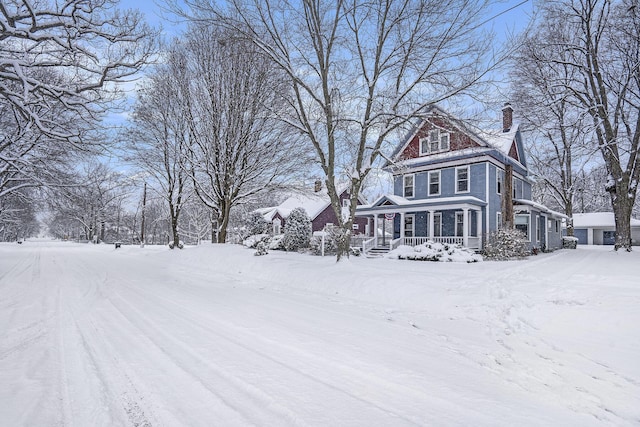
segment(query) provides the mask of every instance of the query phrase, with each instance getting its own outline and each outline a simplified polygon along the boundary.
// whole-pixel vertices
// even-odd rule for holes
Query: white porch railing
[[[463,237],[455,236],[440,236],[436,237],[406,237],[397,239],[392,242],[396,245],[391,247],[393,249],[400,245],[417,246],[430,241],[449,244],[456,244],[463,246],[464,241]],[[481,249],[481,237],[468,237],[467,239],[468,243],[467,248],[472,249]]]
[[[377,238],[373,236],[373,238],[363,241],[362,246],[362,250],[365,255],[369,250],[370,250],[376,247],[376,242]]]
[[[390,242],[390,250],[394,250],[395,249],[402,244],[403,240],[402,238],[397,238],[399,239],[395,239]]]
[[[418,237],[403,237],[386,241],[389,242],[389,249],[392,250],[396,249],[399,245],[417,246],[430,241],[449,244],[455,244],[463,246],[464,238],[457,236],[449,236],[429,237],[422,236]],[[380,237],[376,243],[376,238],[370,238],[372,239],[365,240],[362,245],[363,253],[367,253],[370,250],[383,245]],[[467,239],[467,248],[477,250],[481,249],[481,238],[468,236]]]

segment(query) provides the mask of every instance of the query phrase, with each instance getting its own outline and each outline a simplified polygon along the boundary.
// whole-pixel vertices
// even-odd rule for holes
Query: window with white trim
[[[503,180],[504,180],[503,172],[497,168],[496,173],[496,190],[497,194],[501,195],[502,193]]]
[[[432,171],[428,173],[428,181],[429,195],[433,196],[434,195],[440,195],[440,181],[441,175],[440,171]]]
[[[469,192],[469,166],[462,167],[456,167],[456,193],[462,193]]]
[[[415,178],[413,174],[409,174],[411,175],[404,175],[403,178],[403,196],[406,197],[414,197],[414,178]]]
[[[355,223],[352,225],[352,229],[355,230],[359,230],[359,224]]]
[[[428,135],[427,135],[419,139],[420,151],[420,155],[430,154],[447,151],[449,151],[450,147],[450,136],[448,132],[443,132],[439,129],[436,129],[429,131]]]
[[[515,228],[521,231],[526,235],[527,241],[531,241],[530,234],[530,214],[515,214]]]
[[[496,217],[496,229],[501,229],[502,227],[502,214],[501,212],[497,212]]]
[[[434,213],[434,236],[432,237],[440,237],[442,234],[442,214],[440,213]]]
[[[455,215],[455,236],[459,237],[463,236],[464,224],[464,212],[456,212]]]
[[[404,237],[412,237],[414,236],[415,216],[416,215],[405,215],[404,220]]]

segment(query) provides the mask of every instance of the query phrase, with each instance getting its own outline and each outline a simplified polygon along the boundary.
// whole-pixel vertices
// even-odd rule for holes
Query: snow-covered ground
[[[640,425],[640,252],[616,253],[609,247],[584,248],[539,255],[524,261],[459,264],[356,258],[336,264],[334,258],[274,252],[260,258],[241,246],[205,245],[172,251],[164,247],[127,247],[31,241],[0,245],[0,426],[286,426],[290,425],[337,426],[472,425],[476,426],[593,425]]]

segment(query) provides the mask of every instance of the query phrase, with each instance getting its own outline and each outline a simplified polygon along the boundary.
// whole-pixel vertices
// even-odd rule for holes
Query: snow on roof
[[[530,200],[524,199],[513,199],[514,203],[520,205],[527,205],[533,207],[538,210],[552,215],[555,217],[566,219],[569,217],[564,214],[556,211],[554,211],[543,205]]]
[[[573,214],[573,222],[574,228],[604,227],[615,227],[615,218],[613,212],[596,212],[594,213],[581,213]],[[640,226],[640,220],[631,218],[631,226]]]
[[[486,205],[486,202],[476,197],[472,196],[460,197],[461,196],[426,199],[408,199],[404,197],[395,195],[388,194],[380,197],[371,204],[367,205],[358,205],[357,210],[369,209],[379,207],[385,207],[383,206],[377,206],[383,199],[387,199],[399,207],[404,206],[415,206],[440,205],[450,203],[465,203],[472,202],[477,204]]]
[[[289,197],[278,206],[256,209],[255,211],[261,213],[267,221],[271,221],[278,212],[282,218],[288,217],[292,210],[300,207],[304,209],[312,220],[314,219],[332,203],[325,188],[316,192],[310,192],[302,194],[296,194]],[[340,195],[349,188],[346,184],[336,186],[336,192]],[[364,200],[361,196],[360,201]]]
[[[498,131],[483,131],[479,132],[480,136],[490,145],[503,153],[508,156],[512,145],[515,139],[516,134],[519,128],[519,124],[515,123],[508,132]]]

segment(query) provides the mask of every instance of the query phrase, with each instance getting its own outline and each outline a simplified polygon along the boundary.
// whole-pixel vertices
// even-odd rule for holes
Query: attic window
[[[429,131],[427,136],[420,138],[420,155],[431,154],[450,150],[450,138],[449,133],[442,132],[438,129]]]

